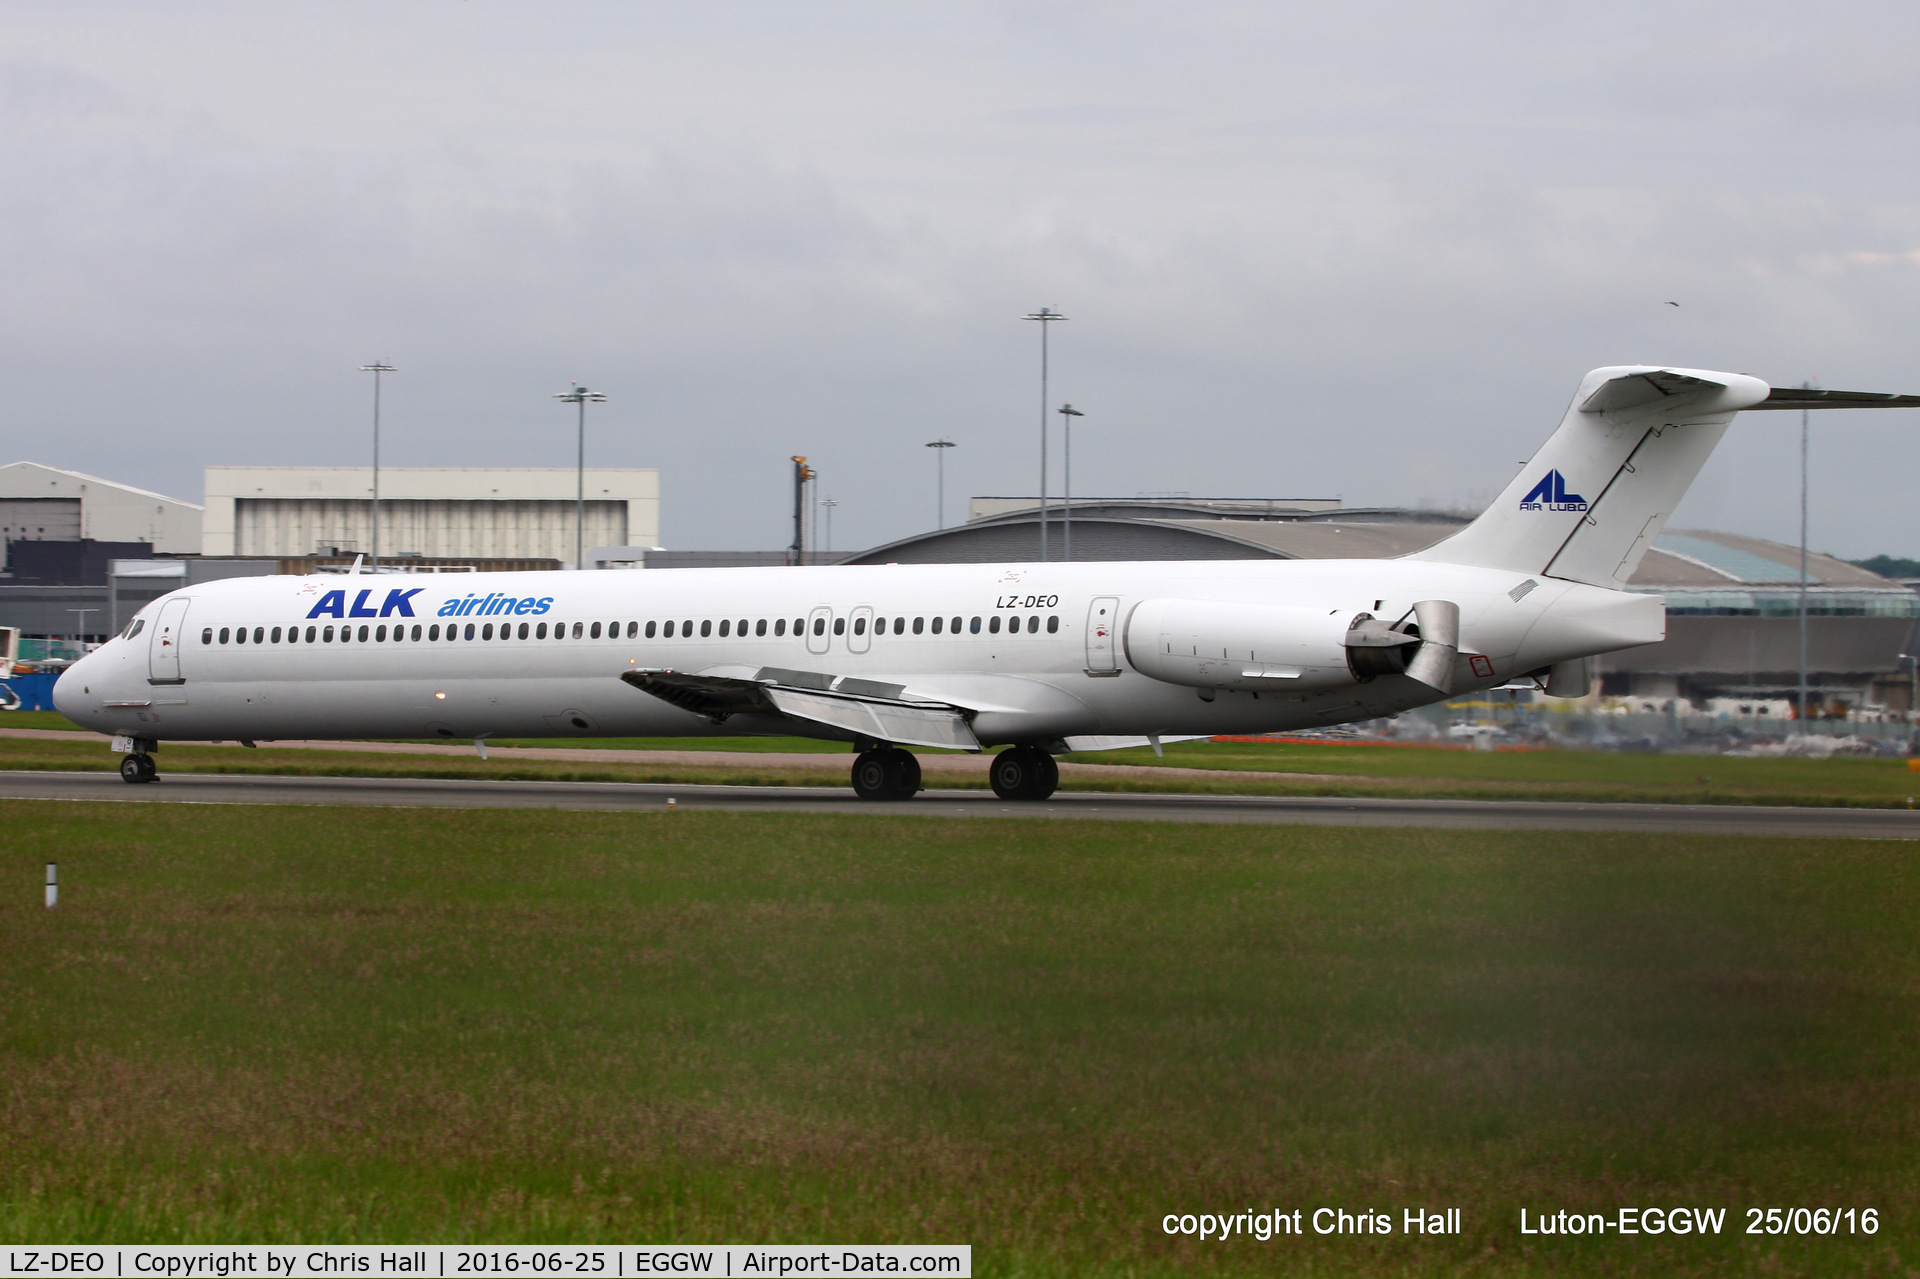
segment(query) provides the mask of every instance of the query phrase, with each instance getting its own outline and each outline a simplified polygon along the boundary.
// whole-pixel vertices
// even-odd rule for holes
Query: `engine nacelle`
[[[1407,666],[1402,651],[1418,643],[1418,637],[1393,631],[1367,614],[1278,604],[1152,598],[1135,607],[1125,629],[1126,654],[1134,667],[1152,678],[1193,687],[1263,691],[1311,691],[1352,684],[1377,675],[1403,672]],[[1353,645],[1357,626],[1375,643]]]
[[[1129,617],[1123,638],[1131,665],[1150,677],[1191,687],[1261,691],[1317,691],[1400,674],[1443,693],[1450,692],[1458,641],[1459,609],[1449,601],[1422,601],[1413,606],[1413,625],[1392,625],[1367,613],[1277,604],[1169,599],[1144,600]]]

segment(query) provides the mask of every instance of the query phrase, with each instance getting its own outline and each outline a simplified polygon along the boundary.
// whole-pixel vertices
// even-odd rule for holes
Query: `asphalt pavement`
[[[702,786],[664,784],[170,774],[151,784],[132,785],[104,772],[0,771],[0,798],[137,803],[260,804],[457,808],[548,808],[594,811],[722,811],[908,815],[927,817],[1084,819],[1518,830],[1677,833],[1759,836],[1920,839],[1920,812],[1903,810],[1712,805],[1599,804],[1511,801],[1063,792],[1044,802],[1008,802],[987,791],[928,789],[911,801],[863,802],[843,788]]]

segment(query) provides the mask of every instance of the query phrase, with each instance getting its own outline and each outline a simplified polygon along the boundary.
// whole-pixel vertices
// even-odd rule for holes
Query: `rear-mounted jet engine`
[[[1141,603],[1129,618],[1125,633],[1126,652],[1135,668],[1156,679],[1192,687],[1257,691],[1316,691],[1401,675],[1444,693],[1450,692],[1459,632],[1459,609],[1453,602],[1437,600],[1417,602],[1408,618],[1391,624],[1365,612],[1325,611],[1290,605],[1155,598]]]

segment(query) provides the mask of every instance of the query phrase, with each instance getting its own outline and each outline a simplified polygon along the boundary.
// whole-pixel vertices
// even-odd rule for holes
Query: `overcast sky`
[[[1482,505],[1545,438],[1587,368],[1636,361],[1745,371],[1773,382],[1920,393],[1919,8],[1909,4],[961,3],[504,3],[499,0],[127,4],[65,1],[0,6],[0,460],[37,459],[198,501],[206,464],[364,464],[369,450],[367,361],[389,360],[384,459],[395,465],[571,466],[571,411],[549,398],[575,378],[610,396],[589,414],[589,463],[662,469],[665,544],[681,549],[776,548],[787,542],[787,455],[809,454],[836,499],[835,546],[868,546],[933,524],[933,438],[947,436],[950,519],[970,494],[1032,494],[1037,480],[1038,306],[1055,308],[1053,400],[1077,405],[1076,492],[1341,497],[1349,504]],[[1812,481],[1815,548],[1920,555],[1920,411],[1815,415]],[[1798,415],[1741,418],[1673,523],[1797,539]]]

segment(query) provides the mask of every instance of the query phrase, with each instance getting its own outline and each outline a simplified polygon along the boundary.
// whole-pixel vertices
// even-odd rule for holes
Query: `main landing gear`
[[[877,747],[863,752],[857,756],[852,768],[852,784],[857,797],[868,800],[903,800],[912,798],[921,788],[921,769],[916,758],[909,752],[891,747]]]
[[[921,788],[921,767],[913,754],[890,746],[878,746],[859,753],[852,766],[852,784],[856,795],[865,800],[903,800],[912,798]],[[992,762],[989,774],[992,788],[1000,798],[1010,800],[1046,800],[1057,790],[1059,779],[1058,764],[1046,750],[1025,744],[1003,751]]]
[[[132,784],[154,782],[157,778],[157,768],[151,755],[144,752],[127,754],[123,759],[119,770],[123,781]]]
[[[1023,745],[1013,747],[1001,753],[993,760],[990,770],[990,782],[995,793],[1004,800],[1044,800],[1050,797],[1058,787],[1059,777],[1058,766],[1052,755],[1036,746]]]

